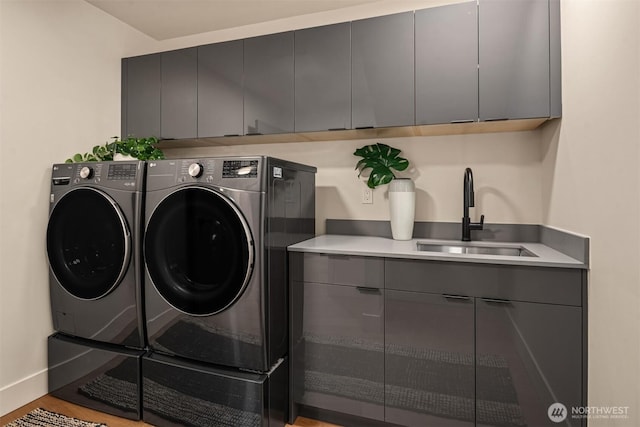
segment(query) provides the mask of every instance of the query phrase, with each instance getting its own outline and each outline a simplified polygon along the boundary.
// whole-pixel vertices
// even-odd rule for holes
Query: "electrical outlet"
[[[373,202],[373,195],[372,191],[373,190],[368,187],[363,188],[362,197],[362,204],[372,204]]]

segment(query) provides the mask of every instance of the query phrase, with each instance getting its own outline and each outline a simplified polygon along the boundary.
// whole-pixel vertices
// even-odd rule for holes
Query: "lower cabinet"
[[[567,417],[561,425],[580,426],[583,420],[571,418],[571,407],[582,407],[582,311],[580,307],[476,298],[476,417],[478,425],[505,426],[549,426],[558,425],[547,412],[553,403],[562,403],[567,409]]]
[[[298,370],[301,382],[296,402],[322,409],[384,421],[384,329],[383,318],[384,303],[381,289],[367,287],[312,283],[298,283],[294,286],[302,286],[304,293],[304,309],[302,323],[302,339],[298,348],[297,360],[303,363]]]
[[[291,279],[291,354],[293,361],[290,422],[295,417],[297,404],[341,414],[380,421],[388,425],[417,426],[520,426],[586,426],[586,419],[572,417],[572,409],[586,406],[586,271],[570,269],[390,259],[385,260],[355,256],[341,257],[290,253]],[[385,276],[382,284],[374,271]]]
[[[408,426],[473,426],[475,419],[474,312],[474,298],[400,291],[385,290],[385,422]]]

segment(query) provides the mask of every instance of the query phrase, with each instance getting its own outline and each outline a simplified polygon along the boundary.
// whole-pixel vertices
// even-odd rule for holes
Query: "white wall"
[[[2,118],[0,148],[0,237],[0,415],[5,413],[46,393],[46,338],[52,330],[48,297],[48,274],[44,240],[48,208],[49,182],[52,163],[63,161],[76,152],[90,150],[93,145],[101,144],[120,131],[120,58],[132,51],[154,46],[149,38],[108,16],[84,1],[26,1],[0,0]]]
[[[593,419],[589,426],[640,426],[640,250],[640,1],[602,1],[562,0],[563,117],[561,122],[547,128],[543,133],[543,219],[545,223],[591,236],[591,263],[589,297],[589,406],[629,406],[628,419]]]
[[[564,119],[535,132],[383,140],[401,149],[417,168],[411,174],[419,187],[417,220],[456,221],[460,219],[462,174],[465,166],[473,167],[478,203],[476,213],[484,213],[489,222],[545,223],[592,236],[590,331],[590,405],[630,406],[630,419],[620,420],[619,425],[640,425],[640,330],[639,204],[640,66],[638,62],[640,13],[636,0],[563,0],[563,59]],[[48,206],[50,165],[120,133],[120,61],[121,57],[407,10],[432,5],[434,1],[384,1],[372,6],[291,19],[161,42],[153,41],[82,1],[78,0],[0,0],[2,113],[0,131],[0,415],[46,393],[46,336],[51,332],[44,236]],[[375,190],[373,206],[358,203],[363,184],[356,179],[354,148],[375,141],[345,141],[200,149],[187,152],[196,155],[242,153],[269,154],[318,166],[318,216],[324,218],[386,219],[385,190]],[[609,421],[593,421],[590,425],[610,425]],[[172,155],[190,155],[173,150]]]
[[[324,234],[326,218],[389,220],[387,186],[378,187],[373,192],[373,204],[361,204],[361,195],[366,186],[364,179],[358,179],[355,165],[359,158],[352,155],[356,148],[379,141],[402,150],[401,155],[411,160],[410,168],[398,175],[414,178],[416,186],[416,220],[458,222],[462,216],[462,186],[464,169],[468,166],[473,169],[476,194],[476,217],[484,213],[486,222],[539,224],[541,220],[541,197],[540,131],[434,137],[393,138],[378,140],[362,140],[250,145],[166,150],[169,157],[184,157],[247,154],[265,154],[312,165],[318,168],[316,179],[316,233]]]

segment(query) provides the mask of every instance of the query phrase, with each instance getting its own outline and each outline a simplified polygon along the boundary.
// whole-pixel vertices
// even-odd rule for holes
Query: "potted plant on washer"
[[[85,153],[78,153],[64,162],[69,163],[120,160],[157,160],[165,158],[164,154],[161,149],[154,147],[158,142],[158,138],[152,137],[140,138],[128,137],[124,140],[120,140],[115,135],[112,142],[108,142],[103,145],[94,146],[91,152]]]
[[[371,169],[367,181],[367,186],[372,189],[390,183],[389,190],[390,216],[392,235],[395,240],[408,240],[412,239],[415,214],[415,187],[413,181],[409,178],[397,178],[393,171],[404,171],[409,167],[409,161],[405,158],[399,156],[402,151],[382,143],[370,144],[355,150],[354,155],[362,158],[356,163],[356,168],[359,172],[358,177],[362,175],[365,170]]]

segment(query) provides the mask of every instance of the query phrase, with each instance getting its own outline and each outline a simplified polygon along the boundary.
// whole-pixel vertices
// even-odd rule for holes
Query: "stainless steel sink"
[[[477,244],[439,244],[435,243],[417,242],[417,251],[434,252],[456,254],[477,254],[488,255],[526,257],[534,257],[538,256],[521,246],[501,246]]]

